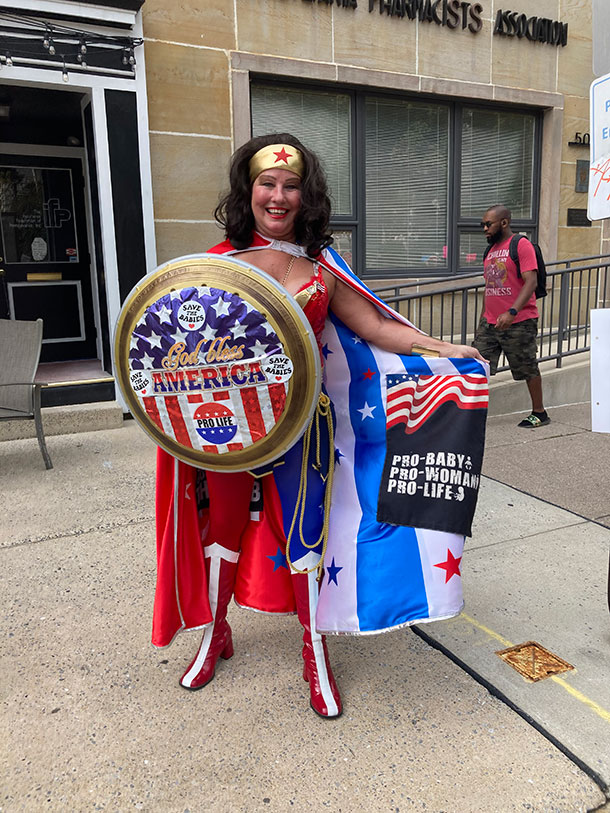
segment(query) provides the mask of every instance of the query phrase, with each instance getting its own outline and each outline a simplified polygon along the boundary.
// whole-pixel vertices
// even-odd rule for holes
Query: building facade
[[[540,242],[548,260],[605,253],[610,247],[603,222],[586,220],[589,147],[589,87],[592,80],[592,0],[482,0],[478,3],[451,0],[122,0],[87,5],[66,0],[0,4],[0,112],[5,109],[0,146],[3,177],[1,317],[19,318],[45,317],[45,361],[97,358],[110,374],[110,339],[122,299],[144,273],[170,258],[203,251],[222,238],[212,214],[226,183],[230,154],[253,134],[291,131],[321,155],[332,189],[335,244],[363,278],[373,283],[473,273],[481,268],[484,243],[479,219],[490,204],[505,203],[513,210],[513,226]]]

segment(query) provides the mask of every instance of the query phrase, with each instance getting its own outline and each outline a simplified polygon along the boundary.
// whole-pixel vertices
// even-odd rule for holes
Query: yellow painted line
[[[505,646],[506,648],[514,646],[514,644],[493,631],[487,627],[483,625],[478,622],[473,618],[469,616],[464,613],[461,613],[461,617],[465,619],[469,623],[484,632],[491,637],[497,640]]]
[[[606,722],[610,723],[610,712],[605,709],[587,697],[582,693],[574,688],[563,679],[557,676],[552,676],[551,679],[567,691],[578,700],[586,705]]]
[[[610,712],[573,687],[561,677],[551,675],[550,679],[560,686],[576,699],[586,705],[596,714],[606,722],[610,723]],[[515,645],[514,644],[489,628],[481,624],[473,618],[462,612],[461,617],[470,624],[501,643],[507,648]]]

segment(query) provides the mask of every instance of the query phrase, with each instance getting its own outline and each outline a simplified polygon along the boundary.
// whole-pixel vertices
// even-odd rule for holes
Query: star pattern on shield
[[[269,558],[274,564],[273,572],[277,571],[280,567],[284,567],[289,570],[288,566],[286,556],[278,545],[275,555],[267,555],[266,558]]]
[[[231,332],[234,339],[246,336],[247,330],[248,330],[248,326],[242,323],[236,322],[236,324],[231,328]]]
[[[460,567],[461,557],[455,558],[449,548],[447,550],[447,560],[433,565],[436,567],[445,570],[445,585],[454,575],[461,576]]]
[[[267,356],[267,351],[268,345],[262,343],[257,339],[253,346],[252,344],[251,350],[255,358],[262,356]]]
[[[157,316],[161,325],[165,322],[171,323],[173,311],[164,304],[163,303],[157,312]]]
[[[216,332],[212,326],[208,324],[201,332],[201,334],[205,341],[210,341],[214,339],[216,335]]]
[[[218,317],[224,315],[228,315],[230,310],[231,303],[219,298],[215,303],[210,306],[213,310],[214,309]]]
[[[331,565],[329,565],[327,569],[328,575],[328,584],[334,582],[338,586],[337,578],[338,574],[343,568],[342,566],[335,566],[335,558],[333,557]]]
[[[162,337],[158,335],[153,331],[147,339],[151,347],[156,347],[160,348],[161,346]]]
[[[144,369],[153,369],[154,365],[154,359],[145,352],[140,358]]]
[[[174,341],[178,342],[182,342],[186,344],[188,336],[192,334],[186,332],[176,327],[173,333],[173,337]]]

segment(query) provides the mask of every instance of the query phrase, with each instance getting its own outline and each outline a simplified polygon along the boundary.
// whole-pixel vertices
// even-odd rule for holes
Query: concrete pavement
[[[167,650],[153,650],[149,643],[151,606],[154,587],[153,445],[131,420],[117,429],[48,438],[54,469],[45,471],[35,438],[0,442],[2,631],[2,810],[282,811],[286,810],[487,812],[595,810],[605,805],[610,735],[610,617],[605,604],[610,512],[604,499],[610,437],[587,432],[585,406],[554,414],[551,426],[518,436],[514,418],[490,418],[484,477],[475,529],[463,559],[466,612],[453,621],[421,626],[430,643],[410,630],[372,637],[330,639],[331,658],[346,706],[342,718],[323,722],[309,710],[307,687],[300,676],[300,632],[296,618],[269,618],[231,608],[236,656],[219,665],[215,680],[200,692],[187,693],[176,684],[198,644],[197,632],[183,635]],[[566,675],[529,685],[493,653],[499,648],[533,638],[577,667]],[[566,458],[568,475],[559,474],[560,456]],[[512,703],[512,708],[489,692],[486,686]],[[522,472],[525,449],[532,467]]]

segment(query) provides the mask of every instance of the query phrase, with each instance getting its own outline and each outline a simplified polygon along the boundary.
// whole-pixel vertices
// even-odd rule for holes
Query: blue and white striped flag
[[[467,510],[473,511],[480,469],[487,398],[487,367],[474,359],[450,359],[401,356],[383,351],[364,341],[331,314],[324,334],[325,382],[337,416],[336,461],[325,571],[317,612],[317,629],[323,633],[363,634],[380,632],[422,622],[449,618],[459,613],[463,605],[460,565],[464,543],[464,534],[378,522],[377,516],[386,455],[393,452],[386,447],[388,432],[386,406],[387,387],[395,383],[397,374],[480,379],[477,409],[462,410],[474,417],[479,426],[472,433],[473,454],[468,465],[468,484],[474,488],[474,500]],[[446,505],[455,506],[455,489],[449,502],[444,488],[436,510],[441,513]],[[425,421],[416,434],[427,431]],[[472,464],[479,450],[478,468]],[[421,465],[422,480],[429,475]],[[408,471],[414,467],[398,467]]]

